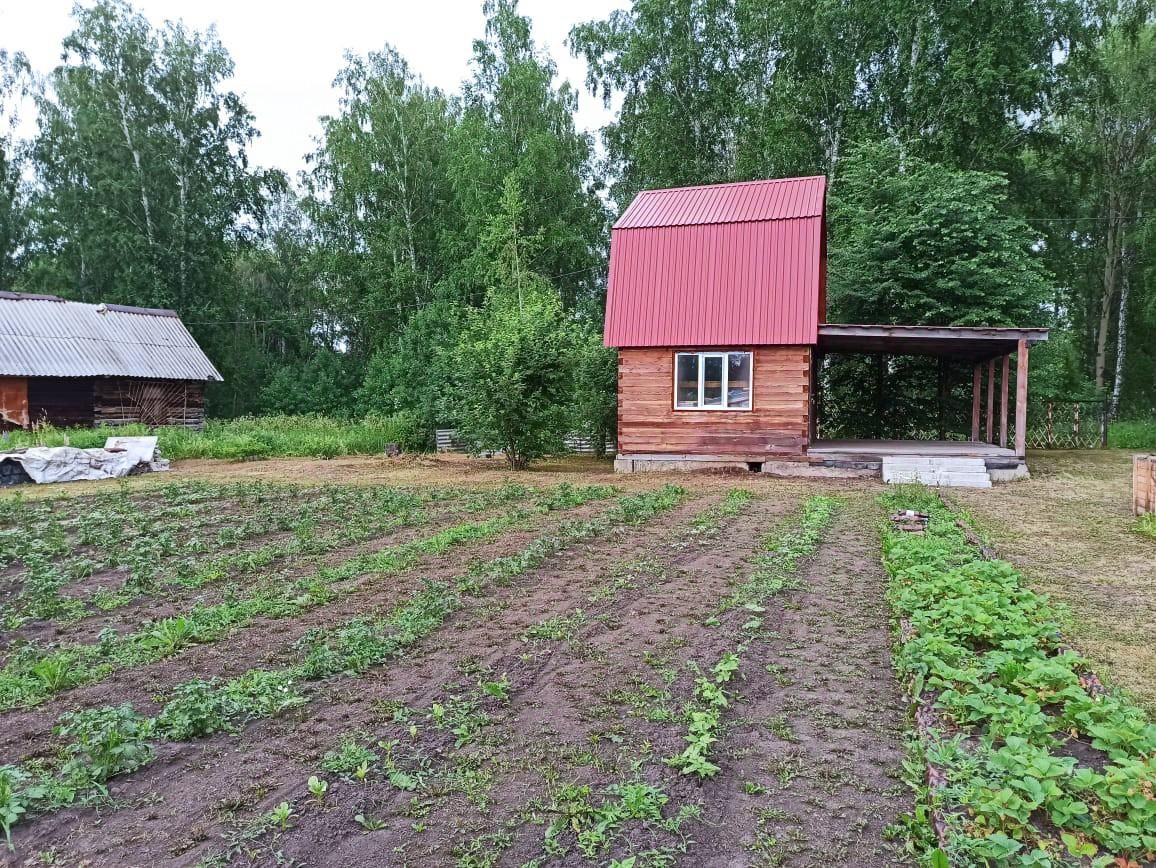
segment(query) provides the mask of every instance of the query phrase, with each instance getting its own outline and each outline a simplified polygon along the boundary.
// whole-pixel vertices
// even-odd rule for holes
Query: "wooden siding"
[[[662,453],[743,456],[756,461],[765,456],[804,456],[810,427],[811,348],[807,346],[729,346],[713,347],[624,348],[619,351],[618,392],[618,452],[628,454]],[[752,410],[687,411],[673,409],[674,357],[677,352],[694,352],[716,350],[751,351],[753,356]]]
[[[93,380],[88,378],[58,378],[37,377],[28,379],[28,394],[30,424],[47,423],[57,427],[74,427],[91,426],[93,421]]]
[[[103,378],[95,380],[95,395],[94,422],[98,425],[116,426],[135,423],[141,423],[151,427],[162,426],[177,426],[200,430],[204,424],[204,383],[197,381],[158,380],[118,378]]]

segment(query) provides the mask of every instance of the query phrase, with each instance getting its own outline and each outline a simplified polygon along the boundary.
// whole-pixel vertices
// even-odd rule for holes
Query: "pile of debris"
[[[109,437],[103,448],[84,449],[68,446],[49,447],[39,446],[22,448],[0,453],[0,487],[28,482],[49,483],[115,478],[142,473],[169,470],[169,462],[160,456],[157,447],[157,437]]]

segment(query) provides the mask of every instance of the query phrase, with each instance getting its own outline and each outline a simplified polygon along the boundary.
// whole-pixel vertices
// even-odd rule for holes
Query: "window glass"
[[[676,389],[676,406],[693,408],[698,405],[699,386],[698,379],[698,369],[699,357],[694,354],[679,354],[677,358]]]
[[[724,357],[720,355],[708,355],[703,357],[704,368],[702,402],[703,406],[712,407],[718,407],[723,405],[723,395]]]
[[[751,355],[747,353],[729,353],[728,358],[728,379],[727,406],[731,408],[746,409],[750,407],[751,367]]]

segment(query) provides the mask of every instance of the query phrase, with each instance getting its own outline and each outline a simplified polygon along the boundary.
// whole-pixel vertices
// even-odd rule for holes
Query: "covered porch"
[[[876,467],[886,458],[919,456],[934,459],[981,459],[990,470],[1017,468],[1023,465],[1026,454],[1027,415],[1030,347],[1047,339],[1048,329],[1036,328],[953,327],[841,324],[820,324],[814,362],[811,436],[807,451],[810,461],[830,466],[856,468]],[[817,435],[823,404],[820,373],[825,354],[856,354],[880,356],[926,356],[967,363],[972,367],[971,431],[961,433],[967,439],[907,440],[879,439],[819,439]],[[1015,358],[1014,395],[1011,389],[1013,354]]]

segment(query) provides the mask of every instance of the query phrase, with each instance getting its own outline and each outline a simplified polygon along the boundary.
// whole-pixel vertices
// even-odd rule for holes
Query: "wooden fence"
[[[1136,455],[1133,459],[1133,509],[1135,514],[1156,513],[1156,455]]]
[[[455,429],[435,429],[435,435],[437,452],[468,452],[468,444],[460,440]],[[567,452],[572,454],[595,455],[594,445],[591,438],[577,434],[571,434],[564,437],[564,444]]]
[[[1026,441],[1028,448],[1041,449],[1086,449],[1108,447],[1108,407],[1106,401],[1079,401],[1049,400],[1033,406],[1029,413],[1029,423]]]

